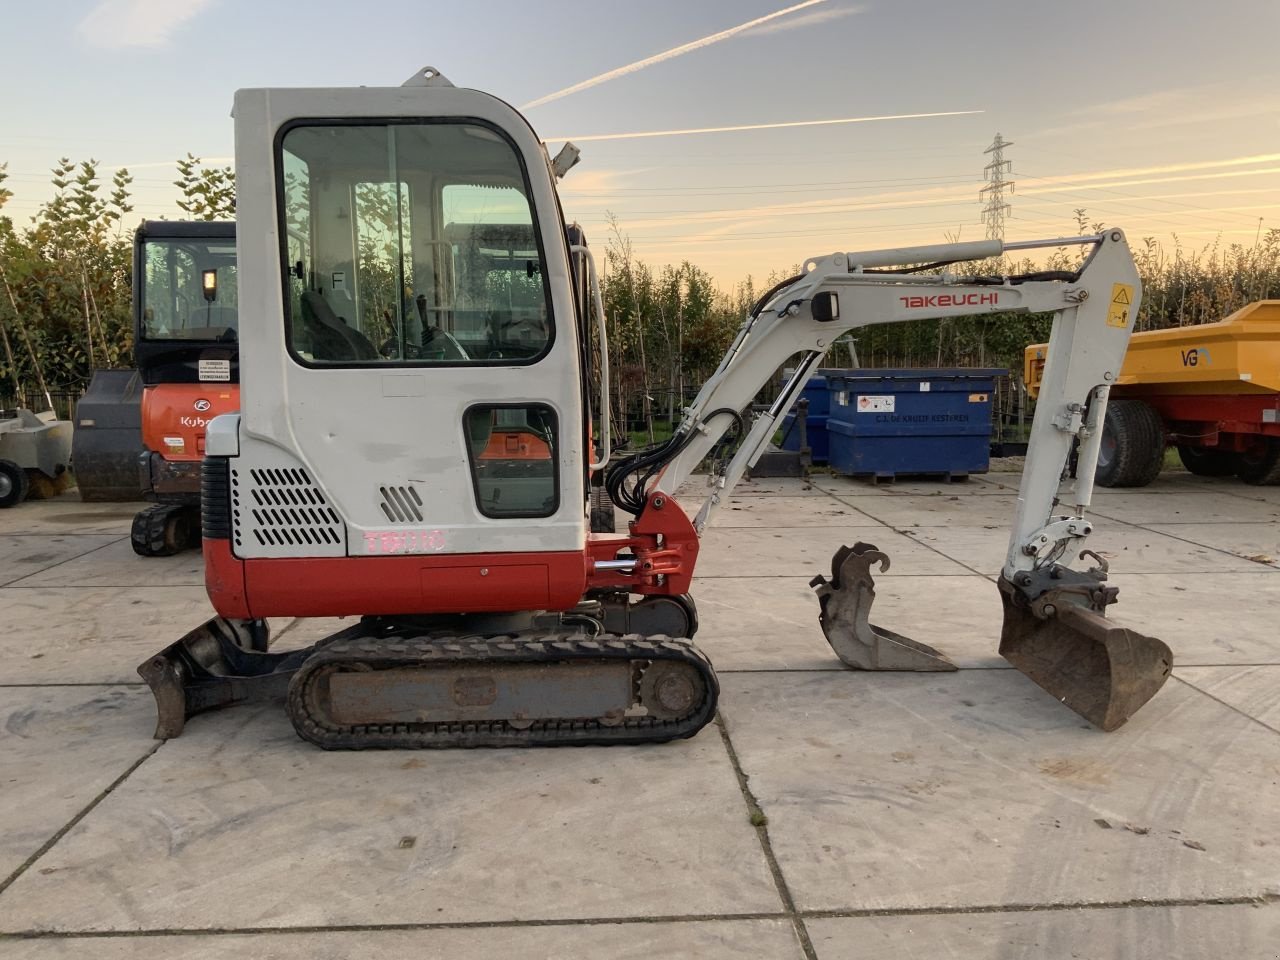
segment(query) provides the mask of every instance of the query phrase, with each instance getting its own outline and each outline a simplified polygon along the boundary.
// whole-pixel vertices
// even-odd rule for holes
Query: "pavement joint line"
[[[1216,525],[1233,525],[1264,526],[1280,524],[1280,520],[1220,520],[1160,520],[1160,524],[1166,526],[1184,526],[1209,524]]]
[[[1249,558],[1218,547],[1181,537],[1175,534],[1151,529],[1146,525],[1116,517],[1110,517],[1094,509],[1094,514],[1107,520],[1142,530],[1148,534],[1167,536],[1173,539],[1235,559],[1249,560]],[[1273,567],[1267,564],[1257,563],[1259,570],[1250,572],[1274,571],[1280,568]],[[1214,522],[1212,521],[1188,521],[1192,522]],[[1230,573],[1235,571],[1220,571]]]
[[[1280,661],[1271,661],[1269,662],[1247,662],[1243,663],[1231,662],[1205,663],[1179,663],[1175,669],[1190,668],[1221,668],[1225,667],[1229,668],[1252,667],[1275,667],[1280,666]]]
[[[969,563],[955,558],[932,546],[907,532],[908,528],[900,527],[886,521],[879,521],[891,530],[899,535],[909,537],[911,541],[919,544],[939,556],[963,567],[970,572],[990,581],[992,580],[991,576],[977,569]],[[838,502],[857,510],[867,516],[872,518],[871,514],[854,505],[845,503],[840,497],[833,493],[827,494]],[[959,576],[959,574],[939,574],[943,576]]]
[[[748,780],[732,742],[721,713],[717,711],[715,722],[727,753],[748,811],[750,823],[755,831],[787,918],[789,919],[806,960],[819,960],[803,919],[799,914],[785,878],[772,847],[768,831],[768,821],[750,788]]]
[[[16,582],[0,585],[0,591],[12,589],[35,590],[113,590],[164,589],[191,589],[205,586],[203,582],[184,583],[106,584],[23,584]],[[42,570],[22,577],[35,576],[46,571]]]
[[[1149,534],[1160,536],[1168,536],[1175,540],[1206,549],[1237,559],[1249,559],[1232,552],[1178,536],[1174,534],[1151,529],[1145,525],[1110,516],[1099,511],[1095,505],[1091,505],[1092,512],[1097,516],[1107,520],[1141,530]],[[900,535],[911,537],[913,541],[987,579],[992,579],[990,575],[982,573],[964,561],[954,558],[912,535],[909,531],[913,527],[900,527],[885,521],[879,521]],[[875,519],[873,515],[852,504],[847,504],[836,494],[823,490],[831,497],[868,517]],[[1257,571],[1247,571],[1259,573],[1279,569],[1263,564],[1257,564],[1264,569]],[[914,528],[919,529],[918,525]]]
[[[791,580],[807,582],[813,578],[806,574],[748,575],[726,575],[709,577],[699,574],[694,577],[695,585],[699,579],[758,579],[764,577],[769,577],[776,580]],[[902,576],[931,577],[965,577],[976,576],[985,580],[991,580],[991,576],[980,574],[972,574],[968,573],[962,574],[949,573],[947,574],[902,574]]]
[[[1271,503],[1266,498],[1253,496],[1236,490],[1224,489],[1225,484],[1209,483],[1187,482],[1184,490],[1179,490],[1174,492],[1201,491],[1211,486],[1215,494],[1231,496],[1241,499],[1268,504]]]
[[[762,920],[791,920],[792,916],[784,912],[760,911],[728,914],[701,914],[476,921],[454,921],[247,927],[147,928],[132,930],[33,930],[0,932],[0,943],[31,940],[121,939],[214,936],[288,935],[528,928],[723,922]],[[1262,894],[1227,897],[1196,898],[1138,899],[1118,901],[1088,901],[941,906],[798,910],[793,916],[802,919],[847,919],[910,916],[933,916],[1153,908],[1236,906],[1243,905],[1269,907],[1280,902],[1280,895]]]
[[[1225,701],[1204,689],[1196,685],[1190,680],[1180,677],[1175,673],[1171,673],[1172,678],[1191,688],[1191,689],[1255,723],[1272,733],[1280,735],[1280,730],[1237,707]]]
[[[807,919],[820,919],[966,915],[1088,910],[1117,910],[1135,908],[1160,908],[1245,905],[1264,906],[1280,903],[1280,894],[1264,894],[1199,898],[1160,898],[1107,901],[1079,901],[1044,903],[1022,903],[944,906],[894,907],[841,910],[802,910],[800,915]]]
[[[55,682],[18,682],[14,683],[6,682],[0,683],[0,689],[45,688],[56,688],[69,687],[73,688],[86,687],[95,687],[134,686],[143,687],[147,684],[142,681],[107,681],[77,681]]]
[[[991,576],[980,572],[958,561],[952,561],[965,567],[968,572],[960,573],[894,573],[894,579],[917,577],[967,577],[976,575],[986,580],[992,580]],[[734,579],[800,579],[796,575],[760,574],[726,574],[722,575],[698,575],[702,580]],[[952,560],[944,554],[938,554],[948,560]],[[805,574],[804,579],[812,579]]]
[[[1220,570],[1204,572],[1191,570],[1185,571],[1121,571],[1122,575],[1129,577],[1156,576],[1177,576],[1181,575],[1194,576],[1228,576],[1232,577],[1263,576],[1273,576],[1272,569],[1264,564],[1254,564],[1259,569],[1225,570]]]
[[[7,587],[15,585],[26,579],[45,573],[71,561],[81,559],[122,541],[130,539],[128,534],[117,536],[113,539],[92,549],[41,568],[38,570],[26,573],[12,581],[0,584],[0,587]]]
[[[838,666],[833,667],[787,668],[717,668],[716,675],[734,674],[835,674],[864,675],[878,673],[895,673],[899,675],[924,674],[930,671],[885,671],[867,670]],[[959,671],[1004,671],[1016,669],[1009,665],[984,665],[958,666]]]
[[[0,897],[6,891],[69,832],[82,821],[104,800],[121,785],[144,763],[153,756],[167,741],[157,741],[151,746],[121,774],[106,787],[70,820],[57,831],[33,854],[4,880],[0,882]]]
[[[122,538],[128,534],[112,531],[95,532],[91,531],[61,531],[55,532],[51,531],[41,532],[6,531],[0,533],[0,537],[41,537],[45,538],[60,537],[103,536],[116,536]]]

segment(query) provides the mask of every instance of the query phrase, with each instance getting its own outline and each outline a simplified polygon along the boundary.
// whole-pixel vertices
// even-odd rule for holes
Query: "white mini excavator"
[[[860,326],[966,314],[1054,312],[1053,332],[1000,587],[1004,604],[1000,652],[1051,694],[1105,730],[1118,726],[1158,691],[1172,668],[1168,646],[1103,618],[1116,596],[1100,558],[1082,572],[1069,566],[1091,529],[1088,507],[1109,387],[1119,370],[1140,298],[1140,283],[1123,233],[1019,243],[992,241],[838,254],[817,258],[761,298],[669,440],[611,463],[608,416],[593,434],[593,409],[608,393],[604,319],[593,260],[577,227],[566,227],[555,186],[578,156],[568,147],[553,160],[521,114],[490,94],[457,88],[429,67],[398,88],[241,90],[235,100],[242,407],[210,423],[201,483],[207,590],[219,616],[140,665],[158,703],[157,738],[176,737],[192,714],[238,702],[284,696],[297,733],[324,748],[447,747],[646,743],[692,736],[715,716],[718,685],[711,663],[691,642],[698,623],[689,590],[703,528],[771,436],[833,340]],[[842,661],[863,669],[954,670],[941,652],[871,624],[872,566],[888,559],[868,543],[838,550],[830,579],[815,577],[822,628]],[[1088,244],[1080,269],[1018,276],[987,275],[963,266],[1010,250]],[[269,651],[269,617],[355,617],[350,626],[304,650]],[[591,532],[592,479],[601,475],[611,502],[632,516],[625,534]],[[747,422],[751,399],[781,365],[798,356],[794,375],[768,411]],[[709,496],[691,519],[672,494],[710,457]],[[1076,479],[1063,481],[1078,441]]]

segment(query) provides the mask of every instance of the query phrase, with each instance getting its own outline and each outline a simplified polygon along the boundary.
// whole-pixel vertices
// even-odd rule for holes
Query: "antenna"
[[[1014,181],[1005,177],[1011,174],[1012,160],[1004,160],[1003,149],[1013,145],[1011,141],[1006,141],[998,131],[992,143],[983,153],[991,155],[991,161],[984,167],[984,178],[987,184],[979,192],[980,202],[985,202],[982,219],[986,227],[986,239],[1003,241],[1005,218],[1010,215],[1011,205],[1003,198],[1006,186],[1010,193],[1014,192]]]

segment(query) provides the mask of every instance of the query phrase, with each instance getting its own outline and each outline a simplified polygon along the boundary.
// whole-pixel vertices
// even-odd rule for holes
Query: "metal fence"
[[[0,410],[10,410],[16,407],[24,407],[33,411],[40,412],[49,408],[49,400],[52,400],[53,408],[59,419],[69,420],[73,417],[75,405],[84,393],[81,389],[74,391],[57,391],[51,392],[48,400],[42,392],[28,392],[20,399],[11,393],[0,393]]]

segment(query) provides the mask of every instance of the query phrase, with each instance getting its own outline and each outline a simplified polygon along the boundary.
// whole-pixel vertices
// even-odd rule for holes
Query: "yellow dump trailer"
[[[1280,485],[1280,300],[1263,300],[1247,306],[1216,323],[1133,334],[1119,378],[1110,395],[1096,480],[1103,486],[1145,486],[1159,473],[1166,443],[1175,444],[1186,467],[1193,473],[1210,476],[1236,475],[1249,484]],[[1037,395],[1048,345],[1038,344],[1026,348],[1023,372],[1030,396]]]

